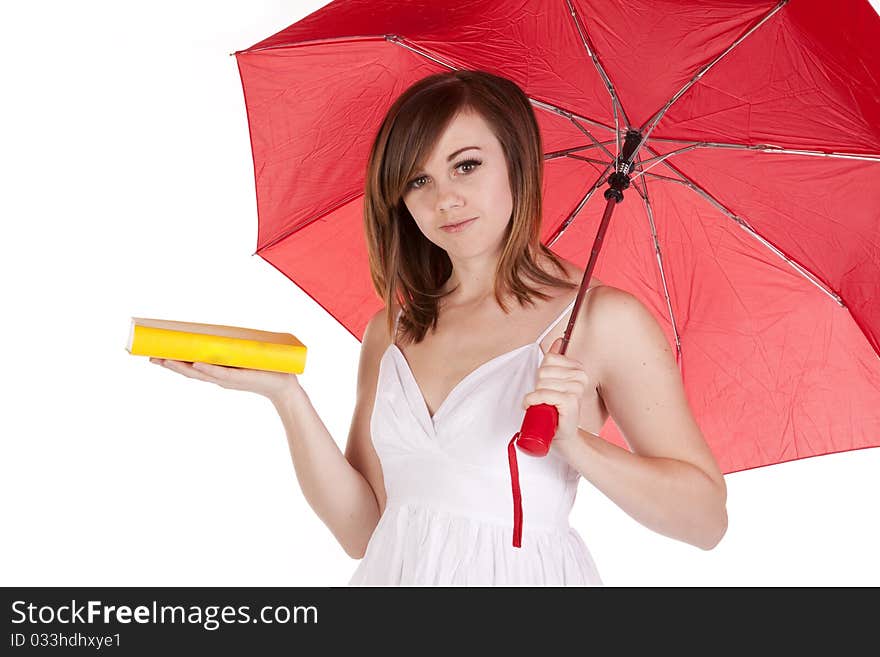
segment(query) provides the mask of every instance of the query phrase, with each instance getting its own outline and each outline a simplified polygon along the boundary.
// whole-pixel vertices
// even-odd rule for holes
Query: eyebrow
[[[452,160],[459,154],[467,150],[473,149],[480,150],[482,148],[475,146],[470,146],[459,149],[452,153],[447,157],[447,162]],[[418,166],[418,170],[422,170],[425,166],[423,165],[419,167]]]
[[[460,153],[467,150],[473,149],[480,150],[480,148],[475,146],[468,146],[470,147],[465,147],[458,150],[454,152],[447,157],[447,161],[450,161]]]

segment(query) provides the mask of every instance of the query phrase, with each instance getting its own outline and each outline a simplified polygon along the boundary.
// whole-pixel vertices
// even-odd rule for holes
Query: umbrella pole
[[[548,453],[558,424],[558,410],[553,404],[535,404],[527,409],[520,431],[515,434],[508,443],[508,454],[513,500],[513,519],[512,542],[514,547],[521,547],[523,519],[516,448],[532,456],[542,457]],[[614,207],[623,200],[623,191],[630,186],[629,173],[632,169],[632,163],[643,141],[639,131],[628,130],[622,153],[618,155],[615,172],[608,178],[609,188],[603,193],[607,203],[592,249],[591,253],[561,345],[560,354],[565,354],[578,312],[591,278]]]
[[[565,355],[583,298],[588,288],[614,207],[623,200],[623,191],[629,187],[630,183],[629,173],[632,169],[632,163],[642,142],[641,132],[635,130],[629,130],[626,135],[622,153],[618,158],[616,170],[608,179],[609,186],[603,194],[607,202],[599,228],[591,250],[590,256],[561,344],[560,354]],[[547,454],[558,423],[558,411],[554,405],[538,404],[528,408],[515,444],[523,451],[534,456],[543,456]]]

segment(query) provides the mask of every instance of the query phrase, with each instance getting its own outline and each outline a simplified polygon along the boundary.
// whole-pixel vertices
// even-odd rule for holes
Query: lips
[[[476,217],[467,219],[457,223],[441,226],[441,230],[442,229],[449,232],[454,232],[462,229],[467,227],[470,223],[476,219]]]

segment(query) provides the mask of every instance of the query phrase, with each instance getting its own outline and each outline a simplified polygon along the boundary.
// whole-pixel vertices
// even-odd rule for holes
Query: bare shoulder
[[[382,306],[369,320],[365,328],[362,338],[362,353],[366,351],[371,354],[382,354],[390,344],[392,340],[388,324],[387,313],[386,307]],[[395,317],[399,308],[397,304],[393,304],[391,318]]]
[[[634,332],[642,332],[650,329],[652,324],[659,329],[659,325],[651,312],[640,299],[628,291],[607,284],[603,284],[590,294],[590,299],[591,306],[594,311],[591,316],[591,321],[594,329],[607,336],[612,335],[622,330],[630,335]]]
[[[601,380],[607,380],[610,373],[624,365],[624,361],[634,354],[665,352],[670,356],[672,351],[664,332],[651,310],[637,297],[628,291],[609,285],[604,284],[590,293],[589,298],[581,307],[578,320],[588,326],[585,338],[592,347],[592,361],[597,364],[600,380],[599,388],[603,388]]]
[[[386,308],[382,307],[369,319],[362,337],[358,372],[357,391],[358,403],[366,403],[371,407],[381,358],[392,342],[392,338],[388,323]],[[396,306],[391,307],[395,308],[394,312],[396,316]]]

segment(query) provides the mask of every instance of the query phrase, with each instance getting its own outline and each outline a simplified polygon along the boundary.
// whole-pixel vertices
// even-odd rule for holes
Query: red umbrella
[[[362,226],[362,196],[368,150],[387,108],[404,89],[429,74],[458,69],[485,70],[514,80],[532,100],[545,147],[543,241],[562,257],[579,263],[587,260],[606,207],[601,192],[616,169],[625,169],[626,136],[634,141],[630,184],[605,236],[594,273],[605,282],[633,293],[653,312],[674,348],[692,408],[724,474],[823,454],[880,446],[880,48],[880,20],[866,0],[831,3],[818,0],[713,0],[696,3],[674,0],[387,1],[339,0],[236,55],[244,90],[254,158],[259,226],[256,253],[286,275],[360,339],[366,323],[381,305],[371,286]],[[602,436],[622,447],[627,445],[610,418]]]

